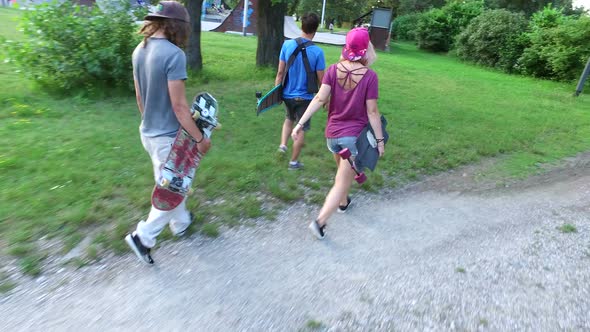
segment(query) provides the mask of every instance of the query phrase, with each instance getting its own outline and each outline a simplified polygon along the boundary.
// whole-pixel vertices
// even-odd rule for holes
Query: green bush
[[[486,11],[484,13],[472,20],[465,30],[458,35],[456,41],[456,51],[458,56],[462,59],[474,62],[486,66],[498,68],[508,72],[513,72],[516,68],[517,62],[526,44],[526,39],[524,35],[528,25],[526,18],[521,14],[513,13],[502,9]]]
[[[128,4],[123,3],[114,10],[102,11],[97,5],[91,8],[67,2],[44,4],[23,13],[22,26],[26,38],[22,42],[5,41],[4,47],[10,61],[15,62],[22,72],[48,90],[61,93],[72,93],[80,90],[91,91],[106,87],[129,90],[133,88],[131,54],[140,37],[135,33],[138,28],[129,12]]]
[[[553,28],[559,26],[564,21],[565,17],[562,9],[555,8],[550,4],[543,9],[533,14],[530,20],[530,30],[533,32],[543,29]]]
[[[578,78],[590,56],[590,17],[584,16],[577,18],[560,15],[546,9],[533,16],[531,23],[531,30],[527,35],[529,42],[528,46],[524,51],[518,62],[523,73],[537,77],[566,81]]]
[[[411,14],[403,15],[398,17],[394,20],[392,29],[394,37],[399,40],[416,41],[416,31],[419,19],[421,14],[417,13],[413,13]]]
[[[417,43],[419,48],[422,49],[435,52],[448,52],[452,43],[451,35],[450,34],[451,30],[449,17],[442,9],[436,8],[426,12],[421,15],[417,25],[416,34]]]
[[[449,17],[451,38],[453,39],[476,17],[480,15],[484,10],[484,2],[481,0],[470,0],[466,1],[458,0],[450,0],[442,9]]]
[[[451,0],[445,6],[439,9],[432,9],[420,16],[416,29],[416,35],[419,47],[423,49],[438,52],[447,52],[452,48],[455,38],[472,20],[483,12],[484,5],[483,1],[478,0],[462,1]]]

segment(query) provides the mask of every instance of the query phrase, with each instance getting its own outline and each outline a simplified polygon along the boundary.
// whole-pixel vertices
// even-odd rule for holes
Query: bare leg
[[[303,147],[304,143],[305,132],[301,130],[301,133],[299,137],[296,141],[293,142],[293,149],[291,159],[292,163],[293,162],[297,161]]]
[[[347,198],[349,194],[350,188],[350,184],[349,186],[339,203],[340,204],[338,205],[345,206],[348,204]],[[337,166],[337,170],[339,168],[341,161],[346,164],[348,164],[348,162],[347,161],[343,161],[339,154],[333,154],[333,156]],[[352,185],[352,180],[354,179],[351,179],[351,183]]]
[[[340,162],[338,168],[334,184],[327,196],[317,219],[320,226],[325,225],[328,219],[334,212],[342,201],[346,202],[346,197],[354,177],[354,172],[347,162]]]
[[[284,146],[287,146],[288,140],[291,133],[293,129],[293,121],[287,118],[286,118],[283,125],[282,130],[281,138],[281,142],[280,144]]]

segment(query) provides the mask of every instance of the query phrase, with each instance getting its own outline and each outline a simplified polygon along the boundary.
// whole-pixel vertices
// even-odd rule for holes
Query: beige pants
[[[152,206],[147,220],[138,222],[136,231],[143,245],[150,248],[156,245],[156,238],[162,231],[167,224],[174,235],[186,229],[191,224],[190,215],[186,208],[186,198],[179,206],[169,211],[161,211]],[[154,137],[156,138],[144,137],[142,134],[141,138],[143,146],[148,153],[152,161],[155,181],[159,180],[161,166],[165,162],[175,138],[173,137]]]

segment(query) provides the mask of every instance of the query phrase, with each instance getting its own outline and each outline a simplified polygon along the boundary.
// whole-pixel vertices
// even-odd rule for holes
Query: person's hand
[[[292,131],[291,135],[293,140],[295,141],[299,139],[298,138],[302,128],[302,127],[299,123],[297,124],[296,124]]]
[[[198,150],[201,154],[205,155],[210,148],[211,146],[211,140],[208,138],[203,137],[203,138],[200,143],[199,141],[197,144],[197,148]]]
[[[384,149],[385,145],[383,141],[382,141],[377,144],[378,154],[379,152],[379,157],[382,157],[384,154]]]

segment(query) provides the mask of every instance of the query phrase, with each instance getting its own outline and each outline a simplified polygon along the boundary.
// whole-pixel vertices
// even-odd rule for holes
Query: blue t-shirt
[[[287,82],[285,87],[283,87],[283,96],[285,99],[300,98],[311,100],[314,95],[307,92],[307,75],[303,61],[302,53],[300,52],[289,69]],[[311,45],[306,48],[306,51],[310,66],[313,72],[325,70],[325,60],[323,50],[319,47],[315,45]],[[287,63],[291,55],[297,47],[297,43],[295,39],[285,41],[281,49],[280,56],[280,60]],[[302,42],[309,41],[302,37]]]

